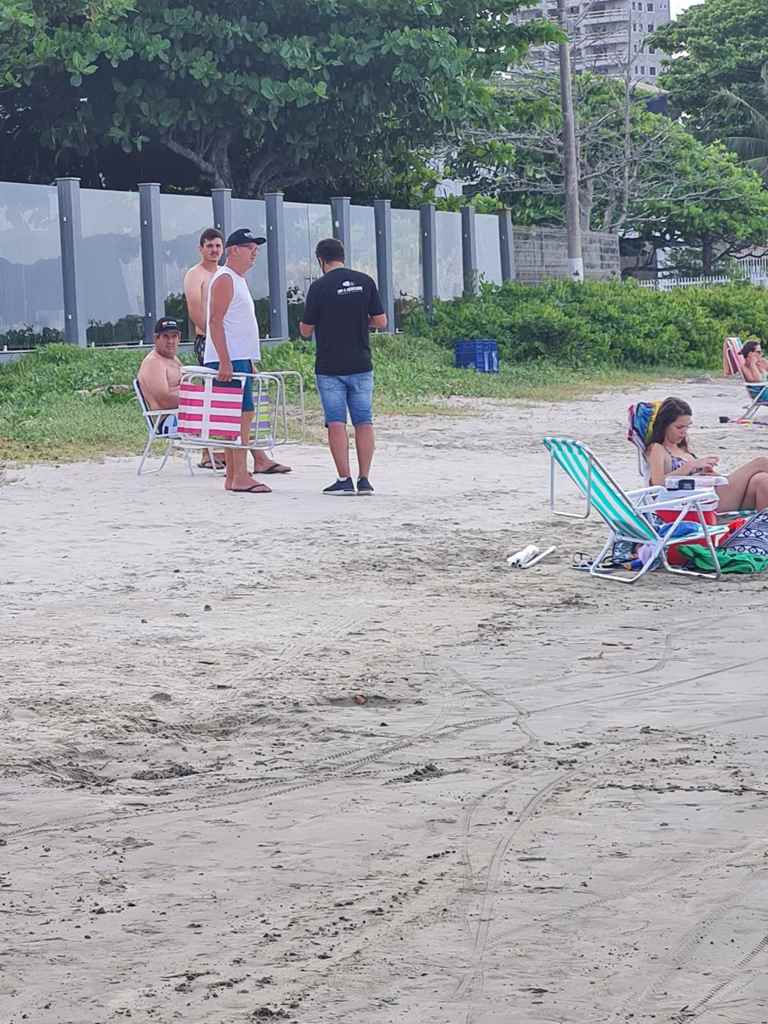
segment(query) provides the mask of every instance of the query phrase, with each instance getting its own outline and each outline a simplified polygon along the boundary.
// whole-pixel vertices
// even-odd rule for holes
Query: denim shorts
[[[246,378],[243,382],[243,393],[242,412],[253,412],[255,408],[253,392],[253,382],[251,378]],[[240,359],[238,360],[232,360],[232,368],[234,373],[241,373],[250,374],[254,373],[252,361],[247,359]],[[217,370],[219,369],[219,361],[211,361],[205,363],[205,367]]]
[[[347,423],[347,409],[353,425],[373,424],[372,406],[373,394],[373,371],[339,376],[332,375],[316,374],[317,387],[323,407],[326,425],[333,422]]]

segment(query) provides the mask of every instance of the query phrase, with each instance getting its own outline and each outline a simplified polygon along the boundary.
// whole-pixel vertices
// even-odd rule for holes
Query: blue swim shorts
[[[347,410],[354,426],[373,423],[372,405],[374,384],[372,371],[360,373],[339,376],[316,374],[316,382],[324,412],[326,426],[333,422],[347,423]]]
[[[253,383],[252,379],[248,378],[244,381],[243,393],[242,412],[253,412],[255,408],[253,392]],[[254,373],[252,360],[244,359],[232,360],[233,372],[250,374]],[[212,361],[204,364],[206,368],[217,370],[219,369],[219,361]]]

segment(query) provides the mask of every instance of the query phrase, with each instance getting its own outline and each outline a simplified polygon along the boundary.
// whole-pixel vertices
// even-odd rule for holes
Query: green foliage
[[[429,335],[440,344],[448,347],[461,338],[493,338],[498,342],[502,361],[520,363],[538,359],[577,367],[604,366],[660,366],[665,364],[712,369],[719,364],[724,336],[757,334],[768,338],[768,292],[746,284],[656,292],[633,284],[588,282],[580,286],[566,281],[553,281],[537,286],[510,283],[502,286],[483,285],[480,296],[436,304]],[[412,327],[423,331],[426,325],[419,319]]]
[[[735,134],[737,129],[749,127],[749,117],[723,103],[722,90],[729,90],[752,104],[759,100],[761,67],[768,61],[768,9],[765,0],[707,0],[689,8],[675,20],[655,33],[649,45],[660,48],[675,57],[667,62],[660,83],[669,93],[675,111],[686,114],[686,124],[700,139],[709,140]]]
[[[119,147],[128,155],[155,146],[192,165],[204,184],[235,187],[245,196],[308,181],[332,184],[355,180],[385,189],[388,177],[402,186],[420,165],[412,150],[427,154],[460,124],[480,116],[489,103],[487,76],[520,58],[530,44],[557,37],[555,28],[542,20],[518,26],[508,15],[527,4],[526,0],[296,0],[288,3],[249,1],[235,5],[215,0],[37,0],[13,0],[0,15],[0,102],[16,132],[19,111],[36,111],[20,118],[21,134],[37,132],[39,143],[59,153],[62,167],[97,160],[106,147]]]
[[[763,243],[768,236],[768,197],[758,175],[743,167],[720,143],[703,144],[677,123],[647,110],[642,89],[631,97],[628,146],[625,137],[625,99],[622,84],[588,73],[578,76],[575,84],[580,130],[580,201],[584,226],[647,240],[654,249],[683,245],[700,247],[707,274],[712,272],[716,259],[742,243]],[[562,171],[561,134],[562,125],[557,78],[549,76],[497,91],[495,99],[496,127],[484,135],[475,131],[459,152],[451,173],[472,181],[480,192],[492,195],[511,208],[515,223],[561,224],[564,219],[564,181]]]
[[[146,350],[81,349],[68,345],[50,345],[0,369],[0,458],[51,461],[89,457],[107,453],[137,453],[147,439],[143,421],[129,387]],[[551,399],[591,393],[600,387],[615,386],[669,372],[667,367],[650,371],[617,369],[608,366],[579,368],[547,361],[513,362],[508,358],[499,374],[481,374],[453,367],[452,349],[428,337],[410,335],[380,336],[373,339],[376,380],[376,407],[379,412],[437,413],[446,408],[444,400],[457,396],[498,398]],[[304,342],[264,350],[263,369],[299,370],[305,379],[310,427],[320,439],[322,422],[313,379],[314,346]]]

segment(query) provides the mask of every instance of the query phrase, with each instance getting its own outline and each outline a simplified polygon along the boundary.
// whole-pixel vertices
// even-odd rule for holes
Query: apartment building
[[[645,47],[645,38],[660,26],[670,22],[670,0],[582,0],[567,4],[568,31],[573,43],[573,64],[576,71],[590,70],[613,77],[624,77],[629,66],[632,79],[654,84],[661,71],[662,52]],[[514,17],[521,22],[542,17],[557,19],[557,5],[551,0],[538,0],[535,6],[520,12]],[[532,48],[529,59],[530,65],[542,69],[554,69],[558,59],[557,46]]]

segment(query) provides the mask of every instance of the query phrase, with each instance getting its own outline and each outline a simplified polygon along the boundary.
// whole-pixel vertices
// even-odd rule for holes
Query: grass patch
[[[136,453],[142,449],[147,434],[133,394],[118,389],[130,385],[146,350],[79,349],[68,345],[48,345],[13,363],[0,367],[0,459],[16,461],[70,461],[104,455]],[[691,371],[672,367],[577,369],[560,365],[528,363],[505,365],[496,376],[453,369],[451,350],[429,339],[401,335],[376,337],[374,344],[377,390],[376,405],[378,413],[439,414],[444,411],[439,400],[451,397],[531,400],[559,400],[573,398],[612,388],[627,388],[661,379],[688,377]],[[296,369],[303,374],[307,391],[309,436],[320,436],[319,405],[313,379],[313,345],[298,343],[264,351],[263,369]],[[117,384],[117,393],[105,390]],[[455,406],[444,410],[455,415]]]

